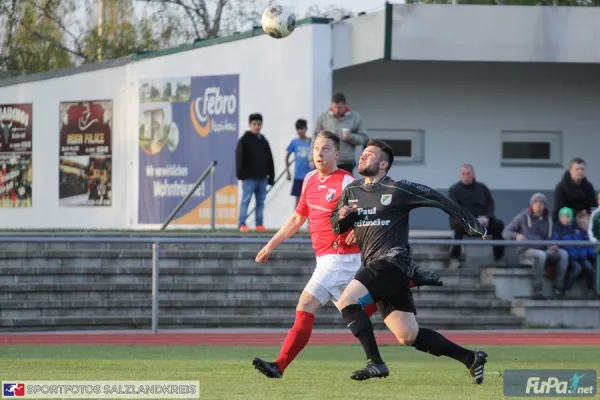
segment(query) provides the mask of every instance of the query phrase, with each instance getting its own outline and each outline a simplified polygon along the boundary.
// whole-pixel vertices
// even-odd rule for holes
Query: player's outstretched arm
[[[347,199],[347,193],[348,192],[344,191],[338,202],[336,207],[330,216],[330,220],[332,228],[335,234],[340,234],[344,233],[352,228],[354,223],[357,219],[357,213],[355,209],[348,206]]]
[[[308,216],[302,216],[295,212],[284,224],[268,243],[273,249],[277,247],[286,240],[295,234],[302,227],[306,220]]]
[[[487,232],[486,230],[475,217],[455,202],[449,198],[429,187],[405,180],[397,183],[398,189],[405,193],[410,209],[421,207],[431,207],[440,209],[450,216],[459,218],[462,223],[465,230],[469,236],[475,236],[484,237]]]
[[[269,257],[271,252],[283,242],[298,232],[305,222],[308,217],[299,214],[295,212],[284,224],[268,243],[263,248],[257,255],[255,261],[259,263],[265,262]]]

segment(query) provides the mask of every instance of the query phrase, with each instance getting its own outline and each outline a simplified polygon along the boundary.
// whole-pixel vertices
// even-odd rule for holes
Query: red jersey
[[[360,250],[357,244],[346,246],[345,241],[349,231],[339,236],[333,232],[330,220],[331,215],[336,206],[344,188],[356,179],[351,174],[343,169],[339,169],[321,180],[317,170],[309,171],[304,180],[301,195],[296,210],[297,214],[308,217],[311,240],[317,257],[329,254],[359,254]]]

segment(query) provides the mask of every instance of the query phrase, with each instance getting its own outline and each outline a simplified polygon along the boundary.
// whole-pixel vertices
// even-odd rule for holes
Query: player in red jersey
[[[337,306],[337,301],[342,292],[361,266],[361,254],[352,231],[339,235],[334,233],[331,227],[330,218],[344,188],[356,179],[349,173],[336,167],[340,151],[340,137],[328,131],[322,131],[317,136],[313,146],[313,153],[316,170],[311,171],[304,179],[301,195],[295,212],[259,253],[256,257],[256,262],[265,263],[274,249],[298,231],[308,218],[310,225],[311,239],[316,255],[316,267],[311,278],[300,296],[296,310],[295,322],[288,334],[281,349],[279,356],[274,362],[267,362],[256,357],[253,361],[254,367],[269,378],[281,378],[286,368],[307,344],[311,335],[316,313],[330,300]],[[417,282],[417,274],[412,278],[420,285],[438,285],[439,279],[435,274],[422,274],[422,278]],[[369,300],[363,304],[365,311],[369,317],[377,311],[376,304]]]

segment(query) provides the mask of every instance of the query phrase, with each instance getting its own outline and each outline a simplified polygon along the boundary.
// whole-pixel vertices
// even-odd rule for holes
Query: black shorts
[[[365,286],[376,304],[383,320],[393,311],[399,311],[417,314],[416,307],[409,286],[410,280],[406,274],[395,265],[391,263],[381,260],[379,260],[369,265],[361,267],[356,273],[355,278]]]
[[[291,195],[296,197],[300,197],[302,189],[303,181],[303,179],[294,179],[291,192]]]

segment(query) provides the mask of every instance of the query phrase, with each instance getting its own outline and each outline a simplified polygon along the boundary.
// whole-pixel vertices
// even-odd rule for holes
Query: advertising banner
[[[140,82],[139,153],[139,224],[162,224],[181,201],[191,190],[196,182],[213,160],[218,162],[214,178],[215,204],[215,225],[236,225],[238,210],[238,184],[235,174],[235,149],[238,138],[239,112],[239,75],[221,75],[163,79]],[[170,224],[197,225],[209,225],[211,216],[210,177],[207,177]]]
[[[59,206],[112,206],[112,147],[113,103],[109,100],[92,101],[66,102],[60,103],[59,194]]]
[[[20,208],[32,206],[32,104],[0,104],[0,208]]]

